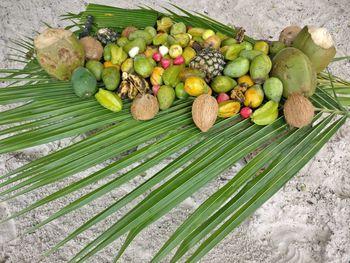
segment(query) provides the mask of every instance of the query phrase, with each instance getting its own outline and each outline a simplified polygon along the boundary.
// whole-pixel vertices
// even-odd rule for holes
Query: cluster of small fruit
[[[98,81],[102,80],[104,86],[94,95],[101,105],[113,111],[121,111],[123,103],[122,99],[128,98],[136,103],[142,103],[141,107],[132,107],[132,109],[141,109],[145,113],[137,112],[132,114],[140,120],[152,119],[158,111],[154,110],[155,104],[153,99],[149,100],[150,95],[157,99],[159,109],[164,110],[170,107],[176,98],[184,99],[190,96],[196,97],[204,94],[208,94],[216,98],[218,105],[218,117],[227,118],[239,113],[244,118],[251,117],[256,124],[267,125],[276,119],[278,115],[278,104],[281,98],[283,90],[282,82],[278,78],[268,77],[272,66],[271,57],[285,46],[280,42],[268,43],[264,41],[257,41],[254,45],[244,40],[244,34],[240,33],[235,36],[230,36],[208,29],[193,27],[187,27],[183,22],[175,23],[167,16],[157,21],[157,28],[147,27],[141,30],[131,26],[124,29],[118,37],[112,29],[104,28],[97,31],[97,39],[89,36],[80,39],[85,51],[87,62],[85,67]],[[81,76],[88,73],[81,69],[74,71],[72,77],[73,87],[77,87],[76,94],[81,97],[88,97],[94,94],[86,85],[83,89]],[[133,100],[147,94],[147,100]],[[153,105],[143,105],[151,100]],[[148,108],[155,113],[149,115]],[[265,97],[268,101],[263,104]],[[87,37],[91,43],[87,43]]]

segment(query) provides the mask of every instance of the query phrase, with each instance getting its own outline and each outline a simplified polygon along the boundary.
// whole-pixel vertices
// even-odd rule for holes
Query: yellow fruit
[[[269,46],[267,42],[263,41],[257,41],[254,46],[254,50],[258,50],[263,52],[263,53],[267,55],[269,52]]]
[[[210,95],[212,95],[212,90],[209,86],[207,94]]]
[[[259,107],[262,103],[264,98],[264,93],[262,88],[261,85],[254,85],[247,90],[244,95],[245,95],[244,105],[251,108],[255,108]]]
[[[162,85],[163,83],[162,74],[163,76],[164,70],[162,67],[155,67],[152,72],[150,79],[151,83],[153,86],[158,85]]]
[[[254,85],[254,83],[252,79],[249,75],[244,75],[238,78],[238,84],[245,87],[250,87]]]
[[[116,69],[120,70],[120,65],[116,64],[114,64],[110,61],[105,61],[104,64],[104,68],[113,67],[118,68]]]
[[[219,107],[218,116],[222,118],[226,118],[234,116],[236,114],[240,111],[240,104],[238,101],[228,100],[219,103]]]
[[[206,83],[205,80],[199,77],[195,76],[190,76],[185,80],[185,84],[184,88],[187,93],[191,96],[197,96],[208,93],[209,89],[209,87]]]

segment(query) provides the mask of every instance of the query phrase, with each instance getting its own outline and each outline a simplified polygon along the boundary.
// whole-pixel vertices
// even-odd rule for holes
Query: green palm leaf
[[[319,74],[317,92],[311,99],[316,108],[331,114],[318,113],[315,117],[316,125],[298,129],[289,129],[282,116],[271,125],[263,127],[255,125],[248,120],[242,121],[239,116],[218,121],[208,133],[200,133],[192,123],[191,110],[192,100],[179,100],[169,110],[163,111],[153,120],[146,122],[138,122],[130,118],[130,103],[126,103],[124,110],[117,114],[107,111],[91,99],[82,101],[74,96],[70,82],[54,81],[42,70],[33,56],[32,38],[14,42],[14,59],[26,63],[23,69],[0,69],[0,80],[10,81],[9,86],[0,90],[0,105],[21,104],[14,108],[0,113],[0,153],[6,153],[93,131],[85,138],[74,144],[31,162],[0,177],[0,194],[3,200],[8,200],[58,182],[96,165],[109,161],[107,165],[93,173],[50,194],[8,217],[4,221],[18,217],[104,179],[109,179],[98,188],[76,199],[28,230],[24,234],[31,232],[94,201],[121,186],[168,158],[177,154],[175,158],[157,173],[80,226],[48,251],[45,256],[50,255],[68,242],[139,198],[146,196],[122,217],[88,244],[72,258],[70,262],[84,262],[126,233],[127,238],[115,257],[116,262],[136,236],[147,227],[250,153],[259,148],[261,152],[229,181],[206,200],[180,225],[154,257],[152,262],[160,262],[176,249],[172,262],[185,259],[189,262],[196,262],[231,232],[274,194],[304,166],[344,123],[349,114],[345,107],[350,105],[350,83],[324,72]],[[163,13],[144,7],[130,10],[93,4],[89,4],[85,13],[64,15],[63,19],[72,21],[72,26],[81,30],[86,15],[94,15],[95,27],[113,27],[118,30],[131,25],[141,28],[154,24]],[[195,26],[209,28],[233,36],[236,30],[203,15],[191,13],[173,5],[176,10],[164,9],[173,20]],[[247,41],[254,44],[255,40],[246,36]],[[118,171],[118,177],[111,177]]]

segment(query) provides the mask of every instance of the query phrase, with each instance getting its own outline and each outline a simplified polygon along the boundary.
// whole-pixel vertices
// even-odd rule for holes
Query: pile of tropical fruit
[[[307,97],[314,95],[316,84],[316,74],[324,69],[336,54],[332,38],[326,29],[306,26],[302,29],[297,26],[289,26],[281,32],[279,41],[257,41],[253,43],[244,40],[244,30],[238,30],[236,34],[227,35],[208,29],[188,26],[181,22],[175,23],[170,17],[162,17],[154,27],[149,26],[141,29],[130,26],[119,32],[109,28],[101,28],[92,32],[93,17],[88,15],[84,29],[78,36],[67,30],[50,28],[35,38],[34,43],[37,58],[42,67],[52,76],[61,80],[70,80],[76,95],[82,99],[94,96],[103,107],[115,112],[122,110],[124,100],[131,100],[131,114],[135,120],[148,120],[154,118],[160,110],[165,110],[171,107],[176,99],[185,99],[195,97],[192,108],[193,121],[201,131],[206,132],[213,126],[217,118],[226,118],[239,114],[244,118],[249,118],[258,125],[268,125],[278,118],[279,114],[283,110],[287,122],[293,127],[303,127],[312,121],[314,114],[314,107]]]

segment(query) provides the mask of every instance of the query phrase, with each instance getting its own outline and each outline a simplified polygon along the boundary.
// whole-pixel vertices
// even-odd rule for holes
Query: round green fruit
[[[211,88],[217,93],[225,93],[229,91],[234,88],[237,84],[237,82],[233,79],[227,76],[218,76],[214,78],[211,84]]]
[[[177,84],[175,89],[176,97],[179,99],[184,99],[189,97],[189,95],[184,89],[184,83],[181,82]]]
[[[71,80],[74,92],[78,97],[82,98],[86,98],[90,97],[96,93],[97,89],[97,82],[95,76],[87,69],[83,67],[79,67],[73,71],[71,78]]]
[[[97,81],[99,81],[101,80],[103,68],[104,68],[102,63],[96,60],[89,60],[86,64],[85,66],[95,77]]]
[[[109,67],[102,70],[102,78],[103,82],[105,85],[106,89],[110,90],[114,90],[119,86],[120,80],[120,71],[114,67]]]
[[[266,80],[263,85],[264,93],[267,98],[273,101],[278,102],[280,101],[283,93],[283,84],[279,79],[275,77],[271,77]]]
[[[238,78],[246,74],[249,70],[249,60],[246,58],[239,57],[235,59],[227,64],[224,69],[224,75],[233,78]]]
[[[159,108],[162,110],[168,109],[173,103],[175,99],[175,93],[174,89],[166,85],[162,85],[164,86],[161,86],[157,94],[157,98],[159,103]]]

